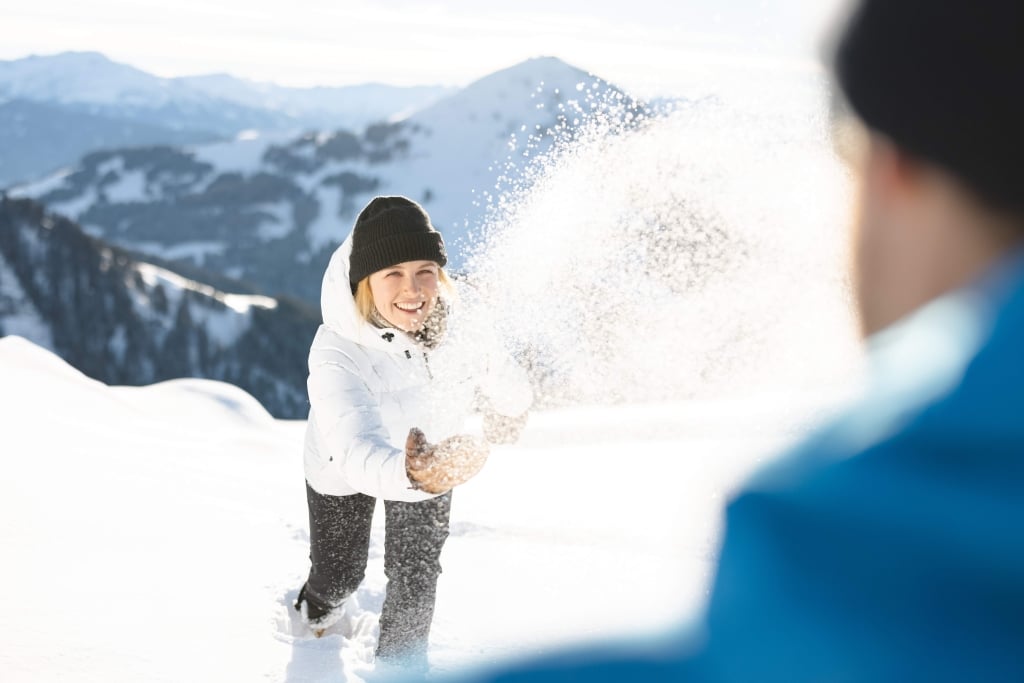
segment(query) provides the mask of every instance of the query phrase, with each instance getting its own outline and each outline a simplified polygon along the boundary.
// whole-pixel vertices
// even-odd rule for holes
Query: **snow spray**
[[[820,75],[745,96],[712,96],[681,102],[657,114],[617,94],[609,97],[587,87],[559,126],[510,145],[514,151],[494,193],[488,197],[487,219],[468,250],[469,308],[498,329],[530,373],[541,404],[644,402],[792,390],[827,390],[847,379],[858,355],[847,282],[848,177],[831,144],[824,87]]]

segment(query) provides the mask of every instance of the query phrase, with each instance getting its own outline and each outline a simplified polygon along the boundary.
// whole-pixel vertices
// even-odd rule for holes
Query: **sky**
[[[290,0],[286,3],[257,0],[98,0],[85,3],[75,0],[0,0],[0,61],[70,50],[102,52],[111,58],[164,77],[220,73],[292,86],[339,85],[379,82],[401,85],[435,84],[461,86],[491,72],[536,56],[553,55],[643,95],[677,92],[695,73],[712,68],[737,69],[753,73],[766,70],[800,71],[817,68],[821,36],[834,15],[838,0],[634,0],[611,2],[528,0],[483,3],[473,0],[379,0]]]

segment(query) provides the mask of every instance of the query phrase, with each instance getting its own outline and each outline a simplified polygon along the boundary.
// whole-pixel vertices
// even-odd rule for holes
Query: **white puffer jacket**
[[[309,355],[308,393],[311,406],[306,430],[304,462],[306,480],[315,491],[329,495],[349,495],[357,492],[389,500],[420,501],[434,496],[411,488],[406,472],[404,446],[410,428],[419,427],[432,444],[461,432],[478,387],[494,411],[511,417],[526,413],[533,399],[524,371],[512,362],[489,335],[489,330],[460,330],[458,316],[450,312],[446,337],[439,347],[429,352],[400,330],[377,328],[359,316],[349,284],[349,262],[351,235],[332,256],[323,280],[321,304],[324,324],[317,331]]]

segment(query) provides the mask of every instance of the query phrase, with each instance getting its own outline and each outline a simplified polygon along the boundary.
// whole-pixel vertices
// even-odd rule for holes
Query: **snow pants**
[[[437,581],[441,572],[440,555],[449,532],[451,492],[435,498],[413,503],[385,500],[385,574],[388,580],[381,616],[377,656],[382,658],[425,661],[428,638],[434,611]],[[324,613],[337,608],[356,590],[364,577],[368,558],[372,520],[376,499],[360,493],[343,496],[323,495],[306,484],[309,514],[311,570],[299,598],[306,601],[309,614]]]

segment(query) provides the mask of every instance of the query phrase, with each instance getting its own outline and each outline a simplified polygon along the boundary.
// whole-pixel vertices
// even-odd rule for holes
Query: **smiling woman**
[[[442,548],[448,535],[451,489],[473,477],[483,466],[489,450],[485,441],[459,433],[478,386],[498,421],[520,424],[532,399],[523,371],[506,359],[491,356],[459,365],[445,362],[444,346],[452,312],[453,287],[442,269],[447,262],[444,241],[421,206],[403,196],[375,197],[359,214],[351,234],[333,254],[322,284],[323,323],[313,342],[309,358],[309,414],[305,444],[305,470],[310,528],[310,572],[295,605],[316,638],[335,628],[346,629],[345,601],[358,587],[366,571],[373,513],[377,497],[385,501],[385,572],[389,582],[381,615],[377,657],[424,669]]]

